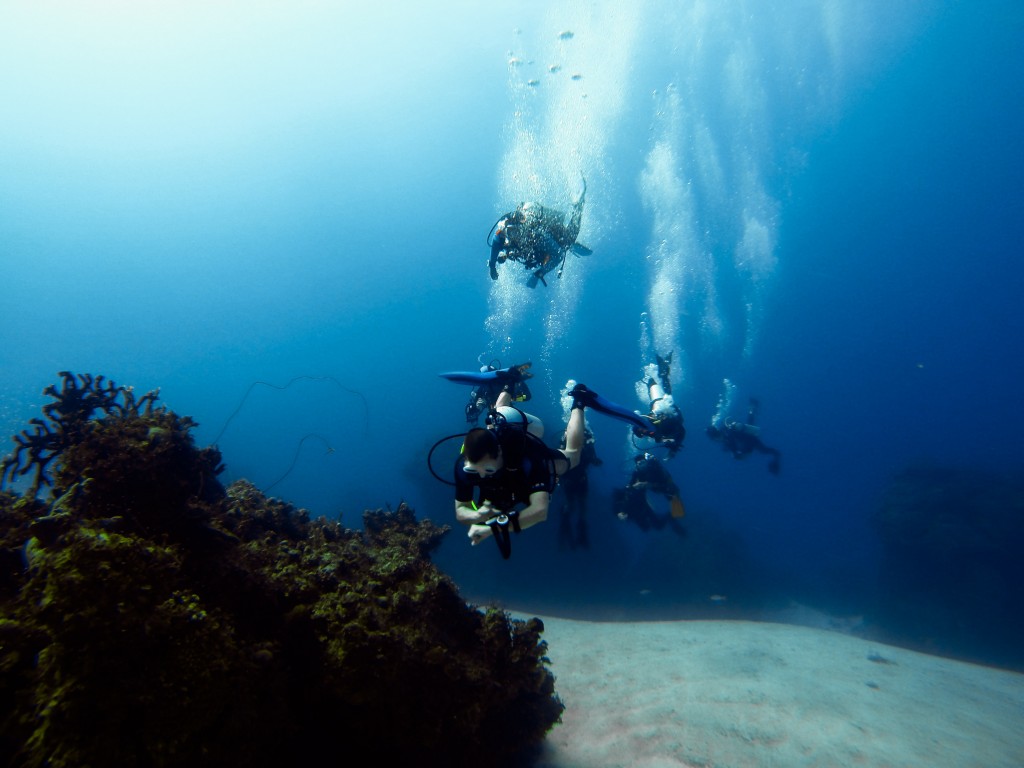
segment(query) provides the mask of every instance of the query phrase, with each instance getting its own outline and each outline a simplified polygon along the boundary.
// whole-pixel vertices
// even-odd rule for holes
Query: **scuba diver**
[[[638,415],[588,389],[585,385],[570,381],[565,396],[571,404],[565,438],[565,449],[550,449],[542,442],[543,426],[539,419],[514,407],[509,389],[504,388],[494,405],[486,428],[476,427],[464,435],[443,437],[431,450],[452,437],[465,437],[454,467],[455,505],[456,519],[469,527],[468,535],[473,546],[493,535],[504,558],[509,558],[511,549],[509,529],[516,533],[546,519],[551,495],[561,476],[578,466],[586,437],[585,407],[627,422],[640,429],[647,429],[646,422]],[[502,379],[511,384],[525,374],[521,366],[491,371],[442,373],[442,377],[454,382],[476,384]],[[428,454],[428,467],[439,480],[449,483],[433,471]]]
[[[475,427],[466,434],[462,449],[454,467],[456,519],[469,527],[468,536],[474,546],[493,535],[504,558],[509,558],[511,549],[509,527],[515,533],[546,520],[550,499],[560,476],[577,467],[585,438],[586,427],[584,411],[589,401],[584,387],[580,397],[574,399],[565,436],[565,449],[551,449],[542,441],[543,425],[539,420],[511,406],[511,397],[507,391],[502,391],[495,404],[495,411],[486,428]]]
[[[498,280],[497,264],[509,261],[520,262],[532,273],[526,284],[533,289],[539,280],[546,286],[545,275],[557,268],[559,278],[562,273],[566,256],[570,250],[578,256],[590,255],[593,251],[576,242],[580,230],[586,190],[586,182],[584,178],[582,194],[574,204],[567,225],[563,212],[532,202],[521,203],[517,208],[501,217],[492,229],[493,237],[489,236],[487,241],[491,251],[488,265],[491,279]]]
[[[656,354],[657,374],[653,372],[653,366],[647,366],[651,369],[644,381],[638,383],[638,394],[641,386],[646,387],[649,400],[649,411],[647,415],[653,434],[652,439],[668,449],[668,458],[673,458],[681,448],[686,434],[683,415],[672,397],[670,375],[672,352],[665,359]],[[641,437],[634,429],[634,436]]]
[[[589,481],[588,470],[590,466],[600,466],[604,462],[597,456],[594,436],[589,427],[585,427],[584,442],[580,454],[580,459],[576,468],[562,477],[560,483],[563,489],[563,502],[561,506],[559,534],[559,547],[563,549],[590,548],[586,520],[589,490]],[[562,448],[566,447],[567,433],[563,435]]]
[[[534,375],[527,372],[532,364],[528,362],[517,366],[510,366],[506,375],[499,374],[497,378],[474,384],[465,408],[466,421],[471,424],[477,424],[481,415],[495,402],[502,391],[508,389],[512,402],[524,402],[530,400],[532,395],[525,381]],[[481,366],[480,373],[501,372],[499,361],[495,360],[488,364]]]
[[[685,516],[685,510],[679,496],[679,489],[660,460],[651,453],[641,453],[634,458],[634,468],[629,482],[625,488],[618,488],[613,491],[613,509],[620,520],[633,522],[645,532],[651,529],[661,530],[668,526],[678,535],[685,536],[687,531],[678,521]],[[670,511],[660,514],[653,509],[648,496],[649,492],[665,496],[670,501]]]
[[[723,422],[710,424],[705,431],[708,437],[721,443],[724,450],[731,452],[734,458],[738,460],[746,458],[754,451],[772,456],[768,466],[769,472],[778,476],[780,470],[781,452],[764,444],[760,438],[760,428],[755,424],[759,408],[759,401],[751,397],[746,423],[741,423],[727,417]]]

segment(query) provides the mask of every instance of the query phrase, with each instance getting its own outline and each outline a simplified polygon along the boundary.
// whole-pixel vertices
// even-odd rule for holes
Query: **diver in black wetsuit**
[[[567,254],[571,250],[580,255],[588,255],[591,250],[575,242],[580,230],[586,190],[585,179],[583,192],[574,205],[567,224],[563,212],[532,202],[521,203],[515,210],[504,215],[497,223],[490,244],[489,272],[492,280],[498,280],[497,264],[507,261],[521,262],[532,274],[527,283],[531,287],[535,287],[538,280],[546,285],[545,276],[557,267],[559,277]]]
[[[707,435],[712,439],[721,443],[724,450],[729,451],[737,461],[745,458],[755,451],[772,456],[768,466],[769,472],[776,475],[780,473],[781,451],[764,444],[760,438],[760,428],[755,424],[759,408],[759,401],[751,397],[746,423],[742,423],[727,418],[720,425],[712,424],[706,430]]]
[[[650,400],[649,411],[647,415],[653,435],[653,440],[668,449],[668,458],[672,458],[682,448],[686,433],[683,415],[671,396],[671,382],[670,375],[672,352],[665,358],[655,354],[658,370],[658,377],[650,376],[643,382],[647,387]],[[636,436],[641,436],[634,430]]]
[[[576,468],[579,463],[586,429],[584,410],[588,404],[586,397],[574,398],[566,431],[565,449],[549,449],[540,438],[544,430],[539,421],[524,414],[520,424],[511,419],[496,420],[486,428],[474,428],[468,432],[454,467],[455,503],[456,519],[469,527],[468,535],[473,546],[494,535],[505,558],[511,553],[508,532],[509,525],[516,532],[546,520],[551,496],[557,484],[558,477]],[[501,393],[495,405],[495,411],[513,410],[508,391]]]
[[[650,453],[642,453],[634,458],[635,466],[629,482],[625,488],[618,488],[613,491],[613,509],[620,520],[633,522],[644,531],[661,530],[668,526],[678,535],[685,536],[687,532],[679,522],[685,513],[679,494],[679,489],[659,459]],[[670,511],[660,514],[653,509],[648,498],[648,492],[664,495],[670,502]]]
[[[503,391],[495,404],[496,418],[488,429],[476,428],[467,433],[455,467],[455,511],[457,520],[469,526],[469,538],[474,545],[491,536],[495,536],[504,557],[509,557],[508,526],[516,532],[545,520],[556,479],[578,466],[585,439],[584,408],[590,408],[648,431],[647,424],[642,417],[588,389],[585,385],[570,382],[571,388],[566,394],[572,401],[566,435],[566,447],[561,450],[548,449],[539,439],[543,428],[538,419],[511,406],[510,391]],[[442,377],[454,382],[475,384],[509,376],[521,376],[522,370],[510,368],[497,371],[442,373]],[[474,490],[480,487],[480,498],[474,498]]]

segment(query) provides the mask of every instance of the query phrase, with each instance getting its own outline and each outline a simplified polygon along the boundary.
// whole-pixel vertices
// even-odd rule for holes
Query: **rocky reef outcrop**
[[[52,401],[15,441],[15,450],[0,466],[7,487],[0,498],[0,763],[16,766],[236,766],[346,764],[367,754],[378,764],[430,766],[510,765],[528,758],[563,712],[546,659],[541,620],[515,621],[502,611],[466,605],[453,582],[429,560],[447,529],[416,518],[409,506],[365,512],[360,531],[267,497],[248,482],[220,484],[221,456],[215,448],[197,449],[190,432],[194,422],[159,405],[156,392],[138,396],[99,377],[62,373],[62,384],[45,390]],[[32,482],[22,494],[9,489],[24,476]]]

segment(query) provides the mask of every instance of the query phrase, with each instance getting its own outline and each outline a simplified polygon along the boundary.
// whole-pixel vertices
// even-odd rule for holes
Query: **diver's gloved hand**
[[[632,431],[633,435],[638,438],[643,438],[654,437],[656,433],[653,429],[642,429],[638,426],[633,426]]]
[[[519,365],[497,370],[495,373],[497,379],[502,382],[508,384],[518,383],[532,377],[534,375],[527,370],[531,367],[532,363],[528,362]]]
[[[572,409],[588,407],[593,405],[594,399],[598,396],[585,385],[578,383],[568,394],[573,398]]]
[[[533,377],[533,374],[529,372],[529,368],[533,365],[530,361],[513,367],[518,373],[519,377],[518,381],[525,381],[525,380]]]

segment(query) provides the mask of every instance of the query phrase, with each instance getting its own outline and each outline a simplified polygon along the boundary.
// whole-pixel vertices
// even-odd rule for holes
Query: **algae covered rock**
[[[156,405],[155,392],[141,398],[100,378],[62,374],[64,386],[45,390],[56,401],[15,440],[15,452],[1,465],[5,482],[28,474],[34,481],[26,494],[0,493],[0,762],[23,766],[178,765],[279,765],[311,763],[350,764],[354,756],[368,754],[383,765],[512,765],[534,750],[563,711],[547,664],[540,620],[516,621],[500,610],[470,607],[429,559],[448,529],[416,519],[411,508],[365,512],[363,530],[353,530],[269,498],[244,480],[225,488],[217,481],[221,457],[215,449],[196,449],[189,431],[193,422]],[[48,499],[36,499],[39,489],[50,486]]]

